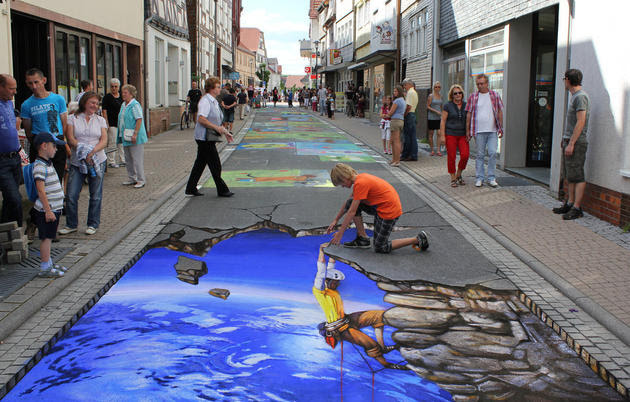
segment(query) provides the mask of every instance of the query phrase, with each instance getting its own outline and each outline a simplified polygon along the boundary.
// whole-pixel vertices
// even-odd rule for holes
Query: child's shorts
[[[38,229],[39,237],[40,240],[49,239],[53,239],[57,237],[57,230],[61,213],[61,211],[54,211],[55,216],[56,220],[52,222],[46,222],[45,216],[45,212],[35,210],[33,216],[36,225]]]

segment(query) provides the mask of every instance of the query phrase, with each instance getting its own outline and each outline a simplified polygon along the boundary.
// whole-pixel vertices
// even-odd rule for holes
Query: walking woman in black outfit
[[[202,196],[203,194],[197,190],[197,184],[201,176],[206,165],[210,169],[217,191],[218,197],[230,197],[235,194],[231,192],[221,177],[221,162],[216,147],[216,142],[221,141],[221,135],[225,136],[228,142],[232,142],[233,138],[229,131],[222,126],[223,114],[216,98],[219,94],[221,90],[220,81],[217,77],[210,77],[205,82],[204,88],[205,94],[199,102],[198,107],[197,121],[194,134],[197,145],[197,156],[190,174],[185,193],[188,196]]]

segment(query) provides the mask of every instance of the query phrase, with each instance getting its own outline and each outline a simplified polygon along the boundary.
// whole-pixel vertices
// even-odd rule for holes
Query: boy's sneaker
[[[561,207],[557,207],[552,209],[553,213],[556,214],[565,214],[567,213],[571,210],[572,206],[573,205],[565,202]]]
[[[574,207],[571,207],[571,208],[568,212],[563,215],[563,220],[573,220],[579,218],[583,216],[583,214],[582,210]]]
[[[370,248],[371,243],[369,238],[365,238],[360,236],[357,236],[353,241],[344,243],[343,246],[349,248]]]
[[[56,269],[54,266],[47,270],[42,270],[38,273],[38,277],[49,278],[56,278],[63,277],[64,273],[63,271]]]
[[[60,264],[53,264],[52,268],[62,272],[65,273],[68,269],[67,267],[59,265]]]
[[[419,243],[420,244],[416,245],[411,246],[418,251],[426,251],[429,247],[428,237],[427,236],[425,231],[421,231],[417,236],[417,238]]]
[[[475,185],[477,187],[482,187],[483,183],[482,180],[476,180]]]

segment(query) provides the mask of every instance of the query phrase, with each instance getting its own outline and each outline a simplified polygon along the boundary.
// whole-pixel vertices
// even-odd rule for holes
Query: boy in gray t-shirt
[[[52,164],[52,159],[57,151],[57,146],[64,147],[66,143],[49,133],[45,132],[34,136],[33,145],[38,153],[33,169],[33,177],[38,196],[34,206],[35,210],[33,217],[37,226],[40,240],[40,271],[38,277],[60,277],[64,275],[66,268],[52,262],[51,254],[51,244],[56,235],[59,219],[63,205],[64,194],[57,174]],[[62,147],[62,152],[66,150]]]
[[[583,216],[581,205],[586,185],[584,171],[584,167],[588,143],[587,137],[588,125],[590,114],[590,100],[587,94],[582,88],[582,71],[575,69],[570,69],[565,73],[564,78],[565,87],[572,95],[566,118],[565,130],[563,134],[562,145],[562,176],[564,180],[565,193],[568,197],[562,206],[552,209],[555,214],[563,214],[563,220],[573,220]]]

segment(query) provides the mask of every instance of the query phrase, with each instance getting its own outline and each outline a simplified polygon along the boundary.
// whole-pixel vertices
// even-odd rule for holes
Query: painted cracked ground
[[[295,238],[280,232],[262,230],[239,235],[216,245],[202,260],[207,263],[208,271],[195,286],[176,280],[175,264],[182,253],[166,249],[153,249],[146,253],[104,297],[84,316],[67,333],[6,397],[7,401],[30,400],[52,401],[93,400],[342,400],[354,401],[377,400],[409,400],[440,401],[451,400],[450,394],[410,371],[382,370],[380,364],[349,343],[344,343],[343,360],[340,344],[333,350],[318,333],[317,326],[325,318],[311,291],[315,274],[318,245],[327,239],[320,236]],[[347,277],[340,289],[346,312],[388,308],[381,291],[369,279],[343,264],[337,264]],[[225,301],[207,293],[214,288],[229,289],[230,295]],[[386,355],[391,362],[403,360],[396,350]],[[385,327],[386,344],[391,344],[391,328]],[[363,330],[374,338],[372,329]]]

